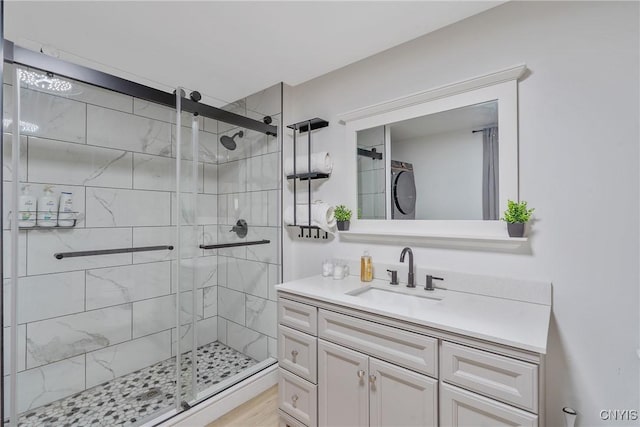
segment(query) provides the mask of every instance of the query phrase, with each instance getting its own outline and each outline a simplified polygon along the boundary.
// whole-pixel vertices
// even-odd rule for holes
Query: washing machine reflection
[[[412,163],[391,160],[391,219],[415,219],[416,195],[415,180]]]

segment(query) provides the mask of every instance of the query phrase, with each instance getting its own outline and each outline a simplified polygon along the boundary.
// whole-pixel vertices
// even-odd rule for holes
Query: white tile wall
[[[280,180],[279,165],[280,157],[279,153],[273,153],[265,155],[253,157],[248,160],[247,171],[247,190],[249,191],[270,190],[278,188]]]
[[[26,325],[19,325],[17,332],[17,368],[18,372],[22,371],[26,369]],[[4,368],[5,366],[4,375],[6,377],[10,375],[10,363],[12,352],[10,351],[11,333],[11,327],[3,327]]]
[[[142,153],[171,156],[171,124],[164,122],[146,118],[96,106],[87,105],[87,143],[95,146],[115,148]]]
[[[161,297],[149,299],[133,303],[133,337],[135,338],[170,329],[175,325],[176,321],[175,306],[176,308],[176,294]],[[192,321],[192,306],[193,302],[192,298],[193,292],[181,292],[180,317],[182,324],[186,324]],[[196,303],[197,307],[196,316],[198,319],[202,318],[203,304],[203,294],[202,289],[196,290]]]
[[[91,387],[162,361],[171,357],[171,331],[167,330],[156,334],[150,335],[92,352],[86,354],[86,386]]]
[[[268,264],[261,262],[230,258],[227,264],[227,287],[239,291],[264,298],[267,298],[268,292]]]
[[[137,301],[171,294],[171,261],[158,262],[90,270],[86,270],[86,306],[88,310]]]
[[[118,227],[141,226],[156,226],[171,225],[171,200],[170,193],[166,192],[97,188],[87,187],[86,227]]]
[[[3,181],[13,181],[12,166],[12,133],[3,133]],[[20,181],[26,181],[27,167],[27,137],[22,135],[21,134],[20,143],[20,178],[19,176]]]
[[[268,341],[267,336],[253,330],[237,324],[233,322],[228,322],[227,327],[227,345],[257,360],[265,360],[268,356]]]
[[[203,314],[205,318],[216,316],[218,313],[218,286],[211,286],[203,289],[204,310]]]
[[[120,343],[131,339],[131,312],[132,306],[128,304],[117,306],[30,323],[27,329],[27,367],[30,368],[43,365],[74,356],[90,351]]]
[[[18,413],[38,407],[74,394],[85,389],[85,356],[83,355],[42,366],[41,368],[30,369],[18,374],[17,380],[18,384],[18,394],[17,399]]]
[[[197,289],[214,286],[217,284],[217,270],[218,268],[216,256],[209,255],[195,258],[183,258],[180,262],[181,290],[186,291],[192,289],[194,282]],[[172,282],[172,292],[175,292],[177,285],[177,274],[178,260],[172,261],[172,268],[174,275]]]
[[[53,257],[54,253],[131,247],[132,237],[131,229],[125,228],[101,228],[85,229],[55,230],[32,230],[19,233],[28,235],[28,250],[26,255],[20,259],[26,261],[28,274],[32,275],[70,271],[130,264],[132,259],[131,254],[115,254],[86,257],[64,258],[60,260]]]
[[[20,120],[29,122],[38,126],[38,130],[30,135],[58,140],[85,144],[86,114],[86,104],[69,99],[27,89],[21,89],[21,115]],[[5,86],[4,106],[5,118],[11,118],[13,101],[13,91]]]
[[[241,292],[223,287],[218,287],[218,301],[219,315],[234,322],[244,325],[245,323],[245,294]]]
[[[18,279],[18,305],[17,316],[19,324],[37,321],[84,311],[85,303],[85,276],[83,271],[22,277]],[[9,280],[4,280],[4,296],[5,316],[4,325],[10,325],[10,291]]]
[[[3,247],[3,278],[7,278],[11,277],[11,267],[13,255],[11,252],[11,244],[12,232],[4,230],[2,235],[3,237],[2,241]],[[24,276],[27,272],[27,237],[25,232],[19,232],[18,239],[18,276]]]
[[[218,190],[220,194],[227,193],[238,193],[247,191],[247,170],[246,172],[247,162],[246,158],[241,160],[233,161],[226,163],[218,164]]]
[[[120,150],[106,149],[102,148],[38,138],[29,138],[29,167],[28,181],[33,182],[106,187],[131,188],[132,176],[132,153]]]
[[[255,297],[250,295],[246,295],[246,326],[254,330],[267,335],[273,338],[277,338],[277,311],[276,307],[277,303],[263,298]]]
[[[252,227],[248,232],[247,239],[250,241],[269,240],[270,244],[266,244],[247,246],[247,259],[258,261],[265,263],[278,264],[280,255],[279,246],[279,229],[275,227]]]

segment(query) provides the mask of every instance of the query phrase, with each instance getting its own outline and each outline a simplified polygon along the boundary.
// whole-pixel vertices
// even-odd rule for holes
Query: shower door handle
[[[255,241],[244,242],[228,243],[217,244],[205,245],[199,245],[199,248],[204,249],[218,249],[234,247],[250,246],[253,245],[269,244],[270,240],[263,239],[265,240]]]
[[[109,249],[95,250],[81,251],[71,252],[55,253],[54,257],[59,260],[65,258],[78,257],[89,256],[104,255],[125,253],[129,253],[150,251],[169,250],[173,250],[175,246],[169,245],[165,245],[161,246],[155,246],[139,247],[127,248]]]

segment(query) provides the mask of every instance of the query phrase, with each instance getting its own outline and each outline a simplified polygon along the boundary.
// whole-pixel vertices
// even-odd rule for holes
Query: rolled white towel
[[[330,174],[332,172],[333,164],[330,154],[327,152],[311,153],[311,171],[309,171],[308,159],[306,155],[302,155],[296,156],[296,169],[297,173],[317,172]],[[284,170],[286,175],[290,175],[294,173],[293,166],[293,158],[289,158],[285,160]]]
[[[309,224],[308,205],[304,204],[297,205],[296,214],[297,219],[296,224],[299,225],[309,225],[316,226],[325,231],[329,232],[333,232],[332,228],[335,228],[336,222],[334,214],[334,207],[322,201],[317,201],[311,204],[311,224]],[[294,224],[293,215],[293,207],[291,205],[285,209],[284,216],[284,220],[285,224],[292,225]]]

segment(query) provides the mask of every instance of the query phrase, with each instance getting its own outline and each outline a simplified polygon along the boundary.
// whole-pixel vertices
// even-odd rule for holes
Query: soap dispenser
[[[373,271],[372,258],[366,250],[361,258],[361,282],[371,282],[373,279]]]
[[[57,225],[58,209],[58,200],[55,196],[51,186],[46,186],[43,191],[43,195],[38,199],[37,214],[37,225],[43,227],[54,227]]]
[[[36,210],[37,202],[36,197],[31,194],[29,185],[22,186],[22,193],[19,199],[19,205],[18,214],[19,222],[18,220],[19,227],[34,227],[36,224]]]

